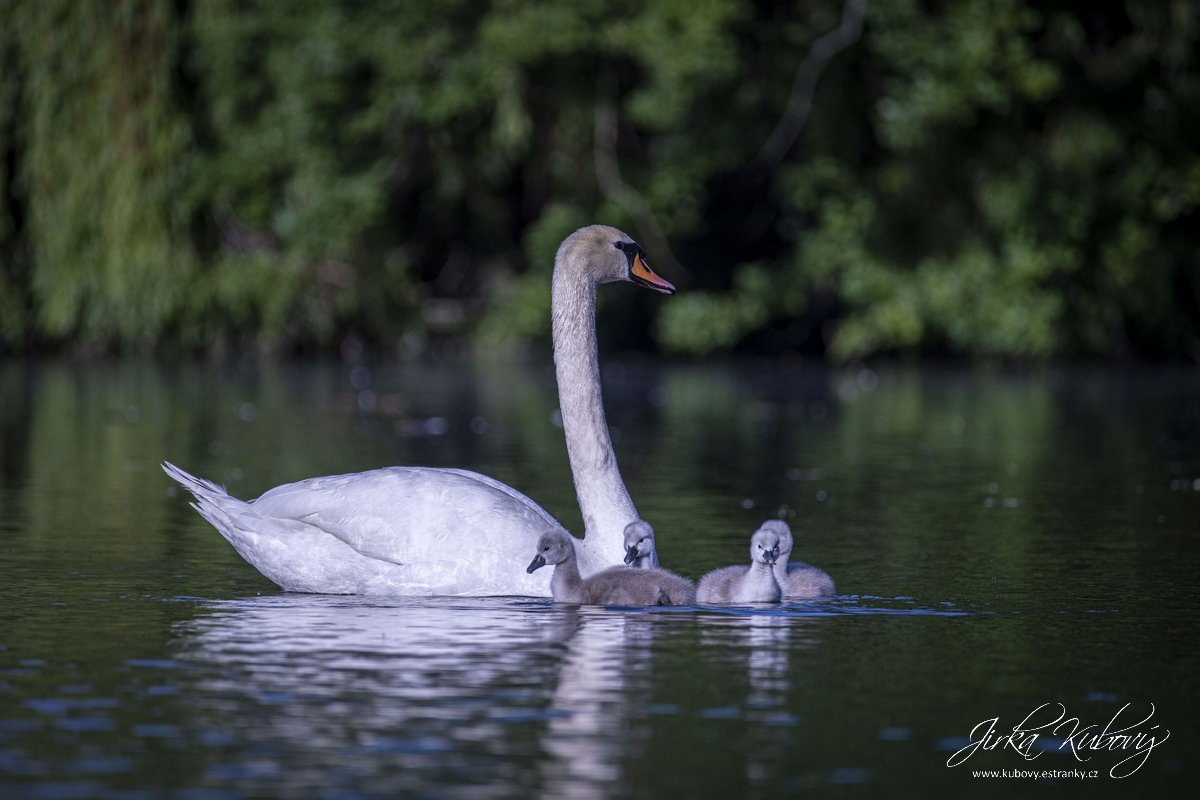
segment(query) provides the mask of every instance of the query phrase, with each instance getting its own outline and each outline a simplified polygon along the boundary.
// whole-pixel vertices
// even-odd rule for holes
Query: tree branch
[[[845,0],[840,26],[816,40],[799,66],[794,79],[790,98],[785,112],[755,160],[755,164],[766,171],[773,170],[784,158],[795,142],[809,116],[816,87],[821,75],[833,57],[860,39],[867,0]]]

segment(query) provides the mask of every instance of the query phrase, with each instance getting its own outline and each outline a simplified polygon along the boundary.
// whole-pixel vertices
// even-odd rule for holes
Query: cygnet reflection
[[[792,653],[819,646],[815,634],[822,620],[773,613],[704,615],[700,617],[702,648],[716,660],[745,671],[748,694],[735,708],[739,716],[755,724],[746,728],[750,740],[746,746],[746,778],[752,786],[765,786],[776,777],[774,772],[784,760],[790,730],[801,723],[799,715],[788,709],[788,701],[794,687],[792,675]]]
[[[579,610],[580,625],[568,646],[551,704],[550,720],[542,739],[542,748],[548,756],[540,765],[542,796],[549,798],[599,798],[612,796],[620,780],[622,758],[635,743],[630,741],[629,726],[631,698],[647,690],[651,682],[651,648],[654,624],[646,614],[617,613],[585,608]]]

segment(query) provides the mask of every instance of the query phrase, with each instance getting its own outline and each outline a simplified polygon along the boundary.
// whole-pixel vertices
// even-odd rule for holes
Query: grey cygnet
[[[562,531],[550,531],[540,536],[537,546],[537,553],[527,569],[531,573],[548,564],[555,567],[551,582],[551,591],[555,602],[577,603],[588,605],[613,605],[636,606],[673,605],[660,570],[613,567],[584,579],[580,576],[574,544],[570,536]]]
[[[701,578],[697,590],[697,602],[710,604],[733,604],[767,602],[778,602],[781,597],[781,590],[774,573],[773,568],[779,555],[779,536],[774,532],[759,529],[751,537],[750,553],[752,561],[749,566],[735,565],[714,570]]]
[[[774,573],[781,590],[782,599],[786,600],[831,597],[835,595],[834,583],[830,576],[820,569],[802,562],[788,562],[793,548],[793,538],[789,526],[781,520],[767,520],[759,529],[778,534],[780,541],[780,554],[774,566]]]
[[[637,568],[659,568],[656,549],[653,530],[649,524],[642,520],[636,520],[627,525],[624,530],[625,564]]]
[[[628,524],[624,530],[624,542],[626,550],[625,563],[636,569],[653,569],[659,573],[665,590],[673,605],[691,605],[695,603],[696,591],[694,583],[670,571],[659,568],[653,529],[649,524],[640,519]]]

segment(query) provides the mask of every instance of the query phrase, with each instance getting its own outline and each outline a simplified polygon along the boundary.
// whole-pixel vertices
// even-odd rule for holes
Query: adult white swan
[[[286,590],[317,593],[380,595],[550,595],[550,574],[526,574],[525,567],[542,533],[564,529],[545,510],[516,490],[483,475],[464,470],[415,467],[391,467],[361,473],[314,478],[276,487],[249,503],[231,497],[220,487],[164,462],[164,470],[197,497],[194,506],[258,571]],[[602,406],[595,327],[596,290],[602,282],[629,281],[672,295],[675,288],[648,269],[644,250],[619,229],[590,225],[568,236],[556,254],[552,287],[553,340],[561,413],[571,467],[585,526],[585,539],[576,542],[580,572],[585,576],[624,562],[624,528],[639,517],[618,471]]]

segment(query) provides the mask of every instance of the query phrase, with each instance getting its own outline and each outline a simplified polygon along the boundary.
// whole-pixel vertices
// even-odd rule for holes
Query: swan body
[[[659,567],[652,527],[644,521],[638,520],[626,526],[624,533],[624,539],[626,551],[625,563],[636,569],[653,569],[661,573],[664,589],[673,605],[693,605],[696,600],[696,588],[694,583],[674,573]]]
[[[637,569],[623,566],[613,567],[596,573],[585,579],[581,577],[577,563],[576,540],[562,530],[552,530],[542,535],[538,541],[534,558],[526,570],[532,574],[545,565],[553,565],[554,569],[550,584],[554,601],[590,605],[650,606],[655,605],[673,605],[670,592],[679,576],[657,569]]]
[[[778,602],[781,598],[781,591],[773,569],[779,554],[779,538],[776,533],[760,529],[752,535],[750,550],[752,560],[749,566],[736,565],[717,569],[703,576],[699,582],[696,595],[697,602],[709,604],[734,604],[768,602]]]
[[[518,492],[486,476],[464,470],[394,467],[353,474],[319,477],[276,487],[250,503],[230,496],[221,487],[195,477],[168,463],[163,468],[198,499],[192,506],[226,538],[244,558],[284,590],[331,594],[384,595],[549,595],[549,580],[519,570],[529,550],[530,532],[562,527],[542,508]],[[607,565],[593,563],[592,554],[585,550],[591,570]],[[460,548],[446,548],[448,542],[460,542]]]
[[[600,283],[629,281],[672,295],[674,288],[647,268],[644,250],[625,234],[607,226],[588,226],[566,238],[556,254],[552,288],[553,335],[561,414],[575,485],[585,523],[584,540],[575,540],[545,510],[521,493],[484,475],[464,470],[417,467],[394,467],[353,474],[315,478],[281,486],[248,503],[229,496],[224,489],[165,462],[162,468],[196,497],[195,508],[257,569],[285,590],[333,594],[398,595],[550,595],[550,579],[520,569],[541,535],[551,529],[575,541],[579,568],[585,576],[622,563],[624,527],[639,518],[618,471],[602,407],[595,329],[596,292]]]
[[[835,595],[834,582],[825,571],[802,562],[788,562],[793,548],[793,539],[789,526],[781,520],[769,520],[761,525],[760,530],[769,530],[777,534],[780,540],[780,555],[774,566],[775,577],[780,586],[783,599],[812,599],[822,597],[831,597]]]

